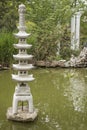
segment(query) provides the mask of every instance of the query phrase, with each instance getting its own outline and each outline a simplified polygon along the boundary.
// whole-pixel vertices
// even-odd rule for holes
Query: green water
[[[11,75],[12,71],[0,71],[0,130],[87,130],[87,69],[36,69],[32,70],[32,74],[33,73],[35,78],[37,78],[32,82],[30,82],[31,91],[33,96],[34,102],[35,107],[39,109],[38,117],[34,122],[28,123],[23,123],[8,121],[6,118],[6,112],[8,107],[12,106],[12,98],[14,91],[16,83],[11,79]]]

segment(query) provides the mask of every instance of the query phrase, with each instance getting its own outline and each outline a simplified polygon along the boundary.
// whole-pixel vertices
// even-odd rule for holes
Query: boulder
[[[42,61],[36,61],[34,65],[41,67],[66,67],[64,68],[71,67],[87,67],[87,47],[84,47],[80,53],[81,54],[77,57],[76,58],[73,54],[71,57],[69,61],[64,60],[54,61],[46,61],[40,60]]]
[[[82,51],[81,51],[79,56],[77,57],[76,58],[73,54],[71,57],[69,61],[68,60],[70,67],[87,67],[87,47],[84,47]]]

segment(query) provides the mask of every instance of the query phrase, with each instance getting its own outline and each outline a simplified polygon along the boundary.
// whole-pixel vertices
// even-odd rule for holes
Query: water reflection
[[[34,82],[30,82],[29,85],[30,85],[34,100],[35,107],[39,109],[39,112],[38,117],[34,122],[26,123],[22,123],[7,121],[6,116],[6,111],[9,106],[11,106],[12,100],[12,96],[14,92],[15,87],[15,83],[12,81],[11,76],[11,72],[9,71],[0,72],[0,82],[0,112],[0,130],[87,130],[87,69],[37,69],[32,71],[33,74],[36,79]],[[4,82],[4,78],[5,80],[7,82]],[[9,98],[4,98],[4,97],[8,97]]]
[[[62,130],[59,125],[57,121],[54,120],[56,119],[50,119],[49,123],[48,120],[46,123],[44,119],[45,119],[45,118],[39,122],[39,126],[37,123],[37,121],[36,121],[32,123],[33,122],[27,123],[22,123],[14,122],[16,123],[12,122],[11,121],[11,125],[8,125],[8,128],[7,126],[5,130]],[[49,118],[47,114],[46,117],[47,118]]]
[[[33,126],[33,128],[29,126],[27,126],[27,124],[25,124],[23,125],[23,123],[22,124],[21,123],[17,125],[16,123],[15,125],[12,125],[12,129],[11,130],[21,130],[22,129],[22,130],[32,130],[33,129],[33,130],[36,130],[36,126]],[[33,125],[33,124],[32,124]],[[26,126],[27,126],[27,127]]]
[[[87,91],[85,83],[84,76],[81,76],[81,73],[77,71],[76,73],[76,70],[71,71],[73,70],[70,71],[68,72],[69,78],[68,76],[70,85],[67,86],[64,93],[66,94],[64,95],[69,97],[67,98],[72,101],[74,109],[74,110],[84,112],[85,106],[85,101],[87,96],[86,89]]]
[[[57,120],[56,122],[56,120],[51,118],[47,115],[43,118],[42,117],[42,122],[48,129],[49,130],[62,130],[62,129],[59,124]]]

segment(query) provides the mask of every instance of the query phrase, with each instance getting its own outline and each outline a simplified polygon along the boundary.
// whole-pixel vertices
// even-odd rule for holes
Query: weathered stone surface
[[[34,80],[33,75],[34,74],[29,74],[28,71],[33,68],[33,67],[34,66],[27,61],[32,60],[33,57],[34,56],[27,53],[27,49],[31,48],[32,45],[26,43],[26,39],[30,34],[29,35],[26,31],[25,20],[25,12],[26,8],[24,4],[20,4],[22,5],[19,5],[19,10],[18,8],[19,16],[19,24],[18,28],[19,32],[15,34],[14,34],[19,40],[18,44],[14,44],[14,47],[19,50],[18,53],[18,54],[13,55],[14,59],[18,61],[18,63],[17,64],[13,64],[13,69],[19,72],[16,74],[12,74],[12,79],[16,81],[17,83],[13,97],[12,108],[9,108],[7,112],[7,117],[9,120],[20,121],[33,121],[37,116],[37,111],[38,110],[34,109],[33,101],[33,97],[30,90],[30,85],[29,87],[28,82]],[[28,109],[27,107],[23,107],[23,102],[27,102]],[[23,110],[19,107],[18,106],[19,102],[22,102],[21,108],[22,106]]]
[[[36,108],[33,113],[29,113],[28,110],[28,108],[27,107],[23,107],[23,111],[21,107],[18,107],[18,111],[17,114],[13,114],[12,111],[12,107],[10,107],[9,109],[8,107],[7,114],[6,115],[8,120],[10,120],[22,122],[26,122],[33,121],[37,116],[38,111]]]
[[[39,61],[35,62],[35,65],[41,67],[66,67],[64,68],[71,67],[87,67],[87,47],[84,47],[79,56],[77,57],[76,58],[73,54],[71,57],[69,61],[64,60],[54,61]]]
[[[39,67],[64,67],[65,65],[66,60],[62,60],[58,61],[36,61],[34,65],[38,66]]]
[[[50,63],[50,67],[57,67],[58,65],[58,61],[53,61]]]
[[[0,69],[2,69],[2,65],[0,65]]]
[[[87,67],[87,47],[84,47],[82,51],[81,51],[79,56],[77,57],[72,56],[69,62],[69,66],[72,67]]]
[[[65,67],[66,60],[59,60],[58,62],[58,66],[61,67]]]
[[[9,70],[10,68],[9,67],[0,65],[0,70]]]
[[[45,66],[45,61],[41,61],[43,60],[39,61],[36,61],[34,64],[37,66],[45,67],[46,65]]]

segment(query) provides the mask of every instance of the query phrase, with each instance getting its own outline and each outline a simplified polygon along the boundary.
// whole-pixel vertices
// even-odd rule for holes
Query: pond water
[[[38,117],[34,122],[24,123],[23,123],[8,121],[6,117],[6,112],[8,108],[8,107],[12,106],[12,98],[14,91],[16,83],[11,79],[11,76],[12,70],[0,71],[0,130],[87,130],[87,69],[60,69],[39,69],[41,68],[37,69],[31,70],[31,73],[33,73],[35,78],[37,78],[35,80],[29,83],[33,97],[34,101],[34,106],[39,109]]]

